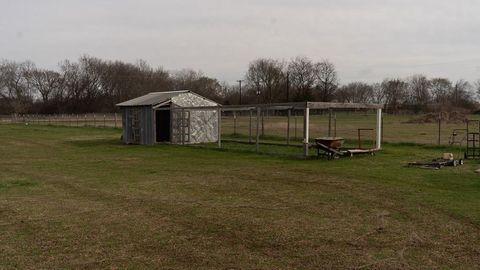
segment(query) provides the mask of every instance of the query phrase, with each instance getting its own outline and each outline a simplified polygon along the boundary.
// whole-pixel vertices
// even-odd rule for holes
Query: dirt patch
[[[439,119],[440,118],[442,122],[452,124],[460,123],[464,123],[468,120],[466,114],[459,112],[454,111],[452,112],[430,113],[408,120],[406,123],[414,123],[418,124],[425,123],[437,123]]]

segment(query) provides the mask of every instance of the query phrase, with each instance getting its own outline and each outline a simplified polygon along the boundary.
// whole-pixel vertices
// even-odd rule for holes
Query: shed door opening
[[[158,142],[162,142],[169,141],[170,139],[170,111],[168,110],[157,110],[156,113],[156,141]]]

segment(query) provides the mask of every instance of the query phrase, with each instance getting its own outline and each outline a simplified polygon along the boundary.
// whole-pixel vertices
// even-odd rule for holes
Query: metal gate
[[[171,137],[171,142],[175,144],[184,144],[190,142],[190,111],[186,111],[182,109],[181,110],[177,109],[178,110],[172,110],[171,115],[171,132],[172,130]]]

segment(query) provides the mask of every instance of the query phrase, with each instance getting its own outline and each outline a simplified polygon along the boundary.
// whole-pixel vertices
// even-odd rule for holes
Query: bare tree
[[[473,100],[473,95],[474,97],[472,86],[469,82],[462,79],[461,79],[456,82],[455,83],[453,87],[452,98],[452,102],[454,106],[459,107],[470,107],[471,103]]]
[[[317,88],[320,92],[320,101],[327,102],[332,100],[334,95],[335,90],[337,89],[338,83],[337,73],[335,67],[332,63],[327,60],[323,60],[323,61],[316,64],[315,65],[316,76],[317,82]]]
[[[477,97],[479,97],[480,99],[480,79],[476,80],[474,83],[475,91],[477,95]]]
[[[431,82],[423,75],[414,75],[408,79],[408,95],[407,99],[411,107],[412,105],[415,111],[423,110],[423,111],[427,110],[427,106],[431,100],[431,94],[430,96],[431,86]]]
[[[2,61],[0,64],[0,78],[2,82],[0,82],[0,97],[7,103],[10,108],[10,111],[16,113],[24,113],[28,112],[29,106],[32,104],[35,94],[30,87],[28,80],[25,79],[25,74],[35,67],[32,62],[26,62],[18,63],[6,61]]]
[[[57,95],[61,87],[62,81],[62,77],[60,73],[54,71],[41,69],[33,69],[25,74],[26,79],[30,82],[31,87],[37,92],[39,93],[43,102],[48,103],[51,99]]]
[[[307,101],[312,99],[312,95],[311,91],[315,83],[316,79],[316,75],[315,66],[311,60],[305,57],[297,57],[288,64],[288,71],[289,81],[292,87],[295,92],[295,99],[299,101]]]
[[[173,86],[175,90],[189,90],[213,100],[218,101],[221,99],[222,87],[218,80],[207,76],[200,71],[196,71],[189,69],[184,69],[184,70],[173,72],[171,79]]]
[[[443,105],[444,105],[450,102],[450,98],[452,94],[453,89],[451,81],[445,78],[434,78],[432,79],[431,80],[431,92],[433,100],[438,104]]]
[[[386,110],[392,112],[397,112],[402,106],[405,102],[407,97],[407,83],[400,79],[386,79],[382,82],[381,86],[383,90],[385,97],[386,106]]]
[[[383,92],[382,84],[380,83],[375,83],[371,85],[372,89],[372,96],[371,101],[374,103],[380,104],[384,104],[386,102],[385,98],[386,98],[384,90]]]
[[[341,102],[352,103],[368,103],[373,101],[373,87],[365,83],[359,82],[353,82],[341,87],[337,91],[335,96],[336,96],[337,101]]]
[[[264,102],[270,103],[281,99],[281,95],[280,95],[284,81],[284,74],[283,70],[284,66],[284,63],[277,60],[272,59],[268,59],[262,58],[263,59],[258,59],[250,63],[246,76],[247,85],[252,88],[256,91],[259,91],[262,98]]]

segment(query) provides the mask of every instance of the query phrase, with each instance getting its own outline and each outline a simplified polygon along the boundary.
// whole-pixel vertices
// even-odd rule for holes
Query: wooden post
[[[93,113],[93,127],[96,127],[96,115],[97,114]]]
[[[297,112],[295,111],[296,112],[292,115],[294,115],[295,125],[295,132],[293,133],[295,133],[294,137],[295,135],[295,141],[297,138]]]
[[[236,111],[233,112],[234,126],[234,132],[233,132],[235,136],[236,134]]]
[[[103,123],[104,121],[103,127],[106,128],[106,114],[104,114],[103,117]]]
[[[441,113],[439,113],[438,120],[438,145],[442,144],[441,143]]]
[[[261,115],[261,108],[259,107],[257,107],[257,111],[256,124],[256,152],[259,152],[259,135],[260,137],[259,128],[259,124],[261,123],[259,123]]]
[[[291,113],[291,109],[288,109],[287,114],[287,145],[291,144],[290,143],[290,123]]]
[[[381,141],[385,140],[384,139],[384,118],[382,114],[381,121]]]
[[[361,128],[357,129],[358,135],[358,148],[361,149],[362,149],[361,144],[361,129],[359,129]]]
[[[116,113],[114,113],[114,128],[117,128],[117,120]]]
[[[337,124],[336,111],[334,114],[334,137],[338,136],[337,135]]]
[[[222,113],[221,108],[219,108],[217,109],[218,119],[218,148],[221,148],[222,147],[221,142],[221,134],[222,130],[221,129],[222,121],[221,117],[222,119]]]
[[[263,109],[261,112],[261,135],[263,138],[265,134],[264,131],[264,120],[265,112]]]
[[[181,140],[182,146],[185,142],[185,122],[184,124],[185,117],[184,112],[185,114],[185,110],[182,107],[181,112]]]
[[[252,141],[252,111],[250,108],[249,113],[249,143],[253,142]]]
[[[331,137],[332,123],[332,109],[330,109],[328,110],[329,114],[328,127],[328,137]]]
[[[377,149],[381,149],[382,127],[382,109],[377,109],[376,126],[376,147]]]
[[[304,157],[307,158],[308,158],[309,152],[309,110],[311,110],[307,107],[304,111],[304,122],[303,133],[304,137],[303,141],[304,145]]]
[[[86,128],[87,124],[87,114],[85,114],[84,117],[84,125]]]
[[[79,124],[79,116],[80,115],[76,114],[76,125],[78,128]]]

